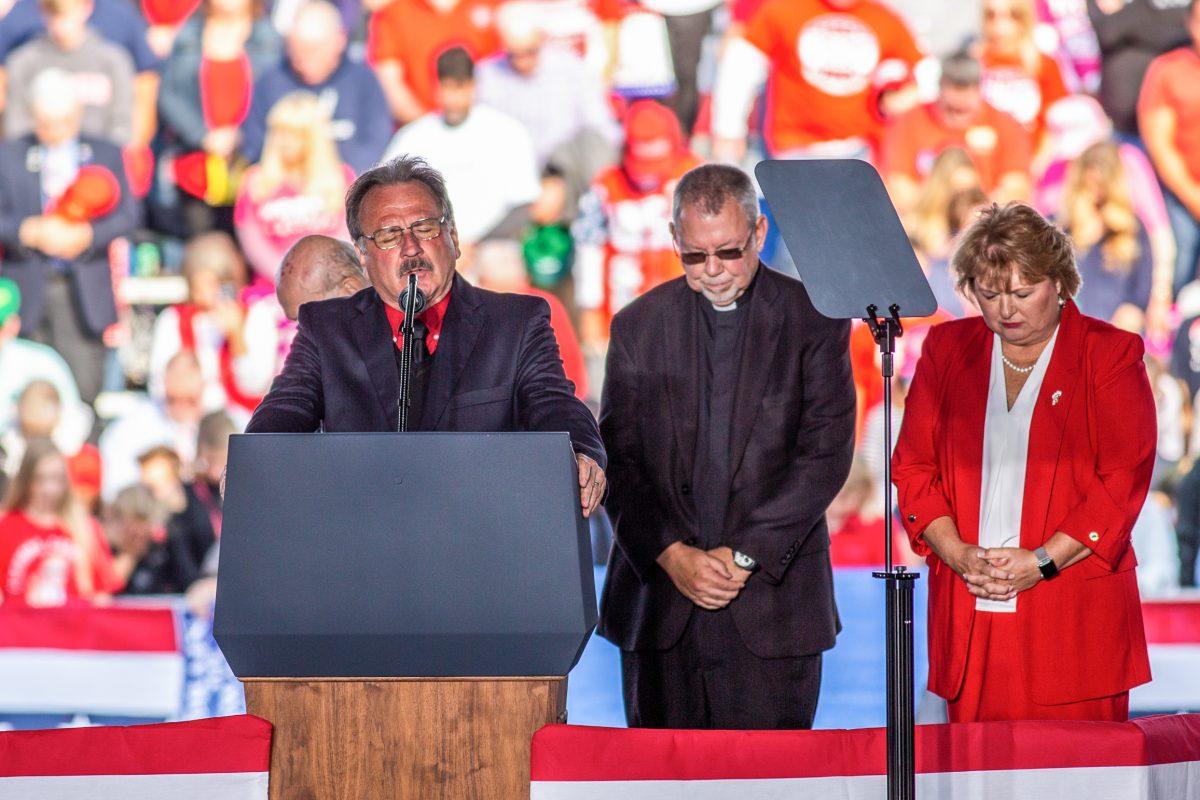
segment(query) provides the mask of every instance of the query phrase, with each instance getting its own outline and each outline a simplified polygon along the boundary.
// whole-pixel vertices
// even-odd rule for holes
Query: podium
[[[214,634],[235,675],[245,685],[247,710],[275,725],[269,796],[291,800],[402,798],[510,798],[528,797],[530,738],[542,725],[565,720],[566,675],[578,659],[597,618],[588,528],[580,513],[576,461],[566,433],[244,434],[231,437]]]

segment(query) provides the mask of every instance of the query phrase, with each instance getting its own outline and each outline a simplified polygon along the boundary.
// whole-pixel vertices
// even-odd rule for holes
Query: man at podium
[[[848,353],[849,325],[817,314],[802,283],[762,267],[758,258],[767,226],[748,175],[733,167],[709,163],[684,175],[675,190],[672,232],[686,273],[632,302],[613,319],[601,418],[612,486],[606,505],[614,521],[615,542],[601,604],[599,633],[621,647],[626,716],[631,726],[685,728],[809,728],[815,716],[823,651],[832,648],[839,625],[834,600],[825,511],[849,474],[856,406]]]
[[[539,298],[484,291],[471,285],[454,270],[460,252],[453,212],[442,175],[418,157],[401,156],[364,172],[347,191],[347,227],[363,255],[371,286],[349,297],[306,303],[299,310],[299,329],[283,369],[251,419],[246,432],[382,432],[398,430],[402,312],[399,297],[413,271],[427,304],[415,323],[416,349],[412,371],[409,431],[565,431],[570,434],[578,465],[582,507],[586,516],[605,493],[605,455],[594,416],[576,396],[564,373],[546,302]]]

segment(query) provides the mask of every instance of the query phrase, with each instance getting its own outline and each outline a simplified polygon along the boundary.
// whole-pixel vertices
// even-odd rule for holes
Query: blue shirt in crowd
[[[363,64],[344,57],[335,71],[321,84],[310,85],[303,82],[285,58],[280,64],[265,71],[255,85],[250,109],[242,127],[242,153],[253,162],[259,161],[266,132],[267,116],[275,103],[290,92],[301,90],[315,93],[333,109],[333,134],[341,157],[358,175],[374,165],[383,153],[393,131],[393,124],[386,98],[373,71]]]
[[[94,0],[93,12],[88,23],[100,36],[127,51],[132,59],[136,72],[159,69],[160,61],[150,48],[146,38],[148,27],[144,19],[134,6],[123,0]],[[7,15],[0,19],[0,62],[6,61],[11,52],[31,40],[45,33],[45,22],[36,0],[17,0]]]
[[[1147,236],[1139,223],[1138,238],[1139,255],[1131,264],[1124,268],[1110,270],[1105,268],[1103,249],[1106,240],[1102,239],[1090,248],[1077,254],[1077,264],[1083,282],[1075,301],[1082,313],[1106,321],[1111,321],[1116,310],[1123,304],[1131,304],[1141,309],[1147,308],[1150,299],[1153,274],[1153,267],[1151,247]]]

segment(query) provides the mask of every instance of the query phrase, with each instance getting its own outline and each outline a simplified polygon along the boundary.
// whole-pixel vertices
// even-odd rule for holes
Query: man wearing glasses
[[[398,297],[414,271],[427,306],[414,323],[416,339],[409,430],[422,431],[568,431],[577,455],[584,515],[594,510],[605,490],[605,454],[594,419],[565,376],[544,299],[488,292],[472,286],[454,271],[460,251],[453,213],[441,174],[417,157],[401,156],[363,173],[347,191],[347,228],[363,255],[371,286],[349,297],[307,303],[300,307],[298,332],[284,367],[250,421],[246,432],[395,431],[398,422],[400,329],[403,319]]]
[[[767,229],[749,176],[734,167],[709,163],[682,177],[674,193],[671,232],[684,266],[684,276],[656,287],[613,317],[600,424],[608,459],[610,491],[606,504],[616,535],[602,598],[599,632],[621,648],[625,707],[630,726],[686,728],[809,728],[815,715],[823,651],[832,648],[839,625],[834,599],[825,511],[847,477],[852,457],[856,403],[848,352],[849,324],[819,316],[800,282],[762,267],[758,257]]]

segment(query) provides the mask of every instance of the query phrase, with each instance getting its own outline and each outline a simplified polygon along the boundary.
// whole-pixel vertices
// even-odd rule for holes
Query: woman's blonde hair
[[[919,249],[927,254],[936,254],[947,245],[954,233],[951,215],[951,204],[956,195],[965,190],[979,187],[978,171],[967,153],[959,148],[948,148],[937,156],[907,221],[910,238]],[[969,174],[971,181],[970,185],[960,185],[962,177]]]
[[[96,544],[87,513],[68,484],[61,500],[55,511],[63,528],[76,545],[78,556],[74,565],[76,584],[80,594],[86,596],[92,594],[95,589],[92,574],[92,567],[96,557],[95,548]],[[17,472],[8,488],[3,510],[10,512],[25,512],[30,504],[35,471],[45,460],[52,458],[63,459],[65,468],[65,457],[49,439],[36,438],[29,441]]]
[[[1104,270],[1112,272],[1128,272],[1141,253],[1138,238],[1139,223],[1134,209],[1124,168],[1117,145],[1110,142],[1100,142],[1088,148],[1068,166],[1064,182],[1062,204],[1062,225],[1078,244],[1080,228],[1089,223],[1100,222],[1103,232],[1100,239]],[[1089,173],[1099,177],[1101,197],[1095,197],[1087,184]]]
[[[1042,61],[1041,54],[1035,39],[1035,30],[1037,22],[1037,15],[1034,0],[1007,0],[1011,5],[1014,16],[1021,31],[1021,38],[1017,46],[1017,54],[1024,68],[1032,75],[1036,76],[1040,73]],[[986,0],[985,0],[983,13],[986,14]]]
[[[284,96],[272,107],[267,117],[267,131],[259,167],[250,187],[252,197],[260,203],[278,190],[288,178],[288,170],[283,161],[278,142],[279,132],[285,128],[300,132],[306,139],[304,164],[302,168],[303,193],[319,199],[328,211],[338,213],[342,211],[346,185],[346,176],[333,139],[330,111],[315,94],[307,91],[295,91]]]

